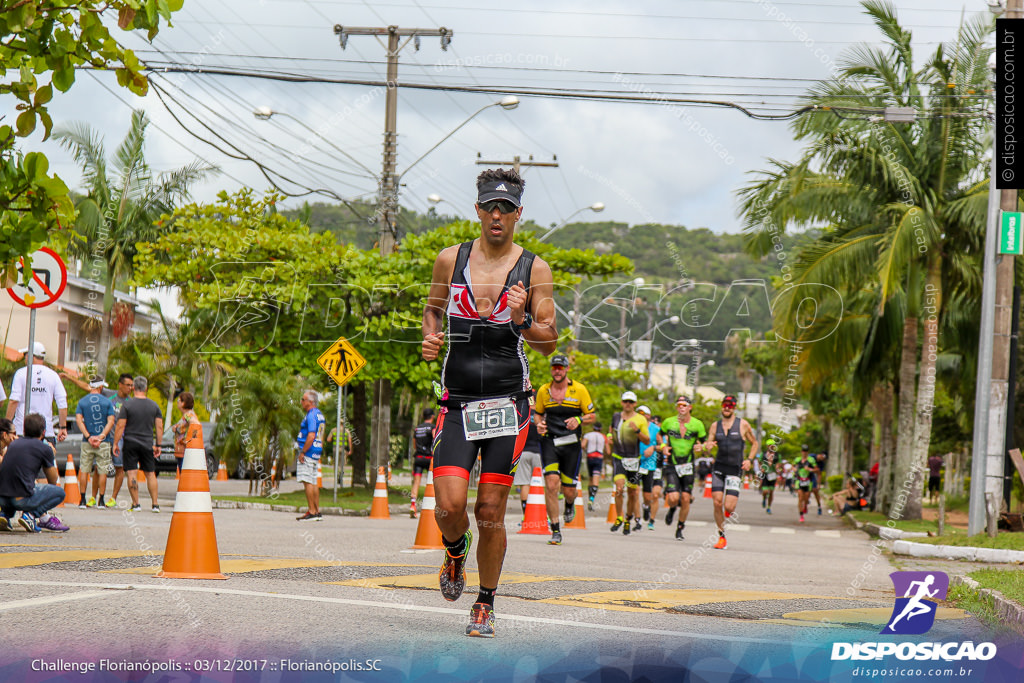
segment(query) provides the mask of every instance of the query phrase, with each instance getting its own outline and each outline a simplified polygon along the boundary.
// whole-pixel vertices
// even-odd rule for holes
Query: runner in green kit
[[[671,525],[678,506],[679,516],[675,537],[679,540],[683,540],[683,531],[693,497],[692,492],[694,480],[694,454],[703,451],[702,440],[707,437],[706,427],[699,419],[691,417],[691,402],[688,396],[679,396],[676,401],[677,414],[664,421],[662,425],[662,432],[669,448],[663,473],[665,485],[667,513],[665,520],[666,524]]]
[[[765,448],[758,458],[758,463],[760,472],[762,500],[762,507],[766,509],[766,514],[771,514],[771,506],[773,502],[774,492],[777,476],[775,467],[776,461],[776,453],[777,445],[774,439],[768,438],[765,442]]]

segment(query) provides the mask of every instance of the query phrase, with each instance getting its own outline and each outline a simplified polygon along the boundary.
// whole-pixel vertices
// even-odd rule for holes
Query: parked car
[[[161,443],[160,454],[156,462],[156,473],[177,471],[177,461],[174,455],[174,443],[173,434],[169,429],[164,432],[164,437]],[[216,423],[212,422],[202,422],[207,471],[210,478],[216,477],[219,462],[214,452],[213,439]]]

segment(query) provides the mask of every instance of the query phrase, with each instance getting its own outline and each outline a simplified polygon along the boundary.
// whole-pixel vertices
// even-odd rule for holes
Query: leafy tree
[[[111,159],[109,173],[103,141],[95,130],[85,124],[77,123],[58,131],[55,136],[81,166],[87,194],[77,201],[78,217],[76,222],[77,236],[70,241],[69,252],[85,262],[85,276],[102,281],[104,288],[102,321],[96,362],[102,374],[105,370],[113,331],[114,293],[117,286],[132,277],[137,246],[141,242],[152,241],[167,229],[160,217],[172,210],[177,202],[187,199],[192,185],[215,172],[214,168],[197,161],[175,170],[153,176],[144,157],[145,135],[149,120],[143,111],[135,110],[128,132]]]
[[[119,85],[138,95],[146,94],[148,83],[135,54],[117,43],[108,27],[116,14],[117,26],[124,31],[145,30],[151,41],[158,33],[161,21],[170,22],[171,14],[181,8],[184,0],[16,0],[0,5],[0,93],[18,100],[16,121],[0,126],[0,275],[11,278],[18,257],[27,257],[44,243],[60,245],[66,242],[75,214],[66,185],[55,175],[49,175],[47,156],[37,152],[21,153],[16,139],[30,136],[41,122],[44,140],[51,132],[52,120],[47,109],[55,90],[66,93],[75,82],[76,68],[85,67],[115,71]]]

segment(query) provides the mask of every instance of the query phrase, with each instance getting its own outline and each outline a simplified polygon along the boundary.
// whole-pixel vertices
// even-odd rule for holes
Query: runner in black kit
[[[435,417],[435,411],[431,408],[425,408],[422,413],[423,422],[415,427],[413,437],[415,451],[413,458],[413,479],[411,491],[411,498],[410,517],[417,518],[417,500],[421,476],[429,471],[432,461],[432,455],[433,433]]]
[[[741,473],[751,469],[752,463],[759,451],[759,444],[749,423],[744,419],[735,417],[736,398],[728,394],[722,400],[721,407],[722,417],[711,425],[704,450],[718,448],[712,471],[712,493],[714,514],[720,538],[714,547],[718,549],[726,549],[726,540],[724,530],[724,519],[732,515],[737,504],[741,481]],[[744,441],[750,442],[751,447],[749,460],[744,458]]]
[[[447,551],[438,577],[443,597],[454,602],[465,588],[465,565],[472,538],[467,510],[469,473],[479,453],[482,465],[474,512],[480,537],[477,556],[481,590],[471,613],[466,635],[494,637],[493,603],[506,547],[504,514],[515,467],[526,439],[531,413],[529,401],[529,368],[522,342],[549,356],[556,347],[552,276],[549,265],[513,242],[515,227],[521,215],[522,178],[513,170],[486,170],[477,178],[477,214],[481,222],[480,238],[444,249],[435,261],[428,301],[424,310],[422,355],[425,361],[436,360],[447,342],[441,378],[444,391],[433,450],[436,504],[435,515]]]

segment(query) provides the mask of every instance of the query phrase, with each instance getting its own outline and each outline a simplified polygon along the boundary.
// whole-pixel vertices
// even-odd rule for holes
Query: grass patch
[[[339,487],[337,505],[333,500],[333,488],[320,488],[320,502],[322,507],[339,507],[344,509],[357,510],[368,509],[372,503],[373,493],[373,488],[349,487]],[[290,505],[303,508],[307,505],[304,491],[300,490],[268,497],[237,495],[219,495],[213,496],[213,500],[223,500],[240,502],[282,505]],[[389,488],[389,498],[391,502],[404,501],[409,501],[409,488],[405,487]]]
[[[935,533],[937,528],[937,523],[920,520],[894,520],[895,528],[902,531],[917,532],[930,532]],[[859,522],[875,524],[881,527],[892,527],[889,518],[885,515],[879,512],[874,512],[862,510],[851,513]]]
[[[1015,634],[1015,632],[1002,623],[995,611],[994,602],[988,597],[980,594],[974,589],[964,585],[950,586],[946,601],[957,607],[968,611],[989,627],[1001,633]],[[969,573],[969,577],[977,581],[981,587],[998,591],[1006,598],[1020,604],[1024,604],[1024,572],[1013,570],[984,569]]]
[[[969,536],[965,530],[952,528],[947,525],[946,534],[942,536],[936,536],[924,538],[910,539],[916,542],[920,542],[939,545],[944,545],[998,549],[1019,550],[1024,551],[1024,533],[1019,533],[1000,531],[995,538],[991,538],[985,533]]]
[[[993,602],[986,597],[978,594],[977,591],[965,585],[950,585],[947,595],[946,602],[955,607],[965,610],[977,618],[988,627],[1000,633],[1012,633],[999,619],[995,611]]]
[[[947,513],[951,511],[960,511],[967,512],[969,505],[969,495],[962,496],[954,496],[946,498],[945,507]],[[938,502],[927,502],[927,497],[922,499],[922,507],[938,509]]]
[[[1005,598],[1024,605],[1024,572],[1017,570],[984,569],[969,573],[969,577],[979,582],[981,587],[999,591]]]

